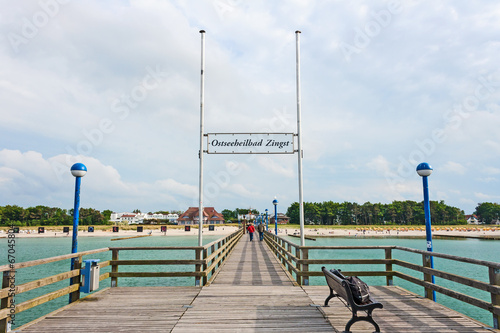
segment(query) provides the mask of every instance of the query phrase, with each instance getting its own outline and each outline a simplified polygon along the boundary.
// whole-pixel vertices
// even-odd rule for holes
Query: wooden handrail
[[[103,248],[81,252],[72,254],[62,255],[54,257],[47,258],[30,261],[19,263],[15,263],[13,268],[16,270],[23,268],[35,266],[50,263],[59,261],[88,255],[93,254],[109,251],[109,248]],[[9,264],[0,266],[0,272],[5,271],[9,271],[13,269]]]
[[[467,263],[494,268],[500,269],[500,263],[493,262],[469,258],[446,254],[435,252],[431,252],[415,249],[404,247],[399,246],[395,246],[392,248],[399,250],[421,254],[428,255],[435,257],[441,258]]]

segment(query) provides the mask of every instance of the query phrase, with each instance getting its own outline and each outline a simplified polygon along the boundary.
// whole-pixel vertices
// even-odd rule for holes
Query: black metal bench
[[[329,271],[325,267],[321,267],[330,290],[330,295],[325,300],[324,306],[328,308],[328,303],[330,299],[336,296],[349,308],[352,313],[352,317],[346,324],[344,333],[350,333],[350,327],[355,323],[359,321],[366,321],[372,324],[376,330],[375,332],[380,332],[380,329],[378,325],[372,317],[372,310],[379,308],[383,308],[382,304],[373,300],[370,296],[368,301],[364,304],[357,304],[354,300],[351,290],[347,281]],[[357,316],[358,311],[364,311],[367,316]]]

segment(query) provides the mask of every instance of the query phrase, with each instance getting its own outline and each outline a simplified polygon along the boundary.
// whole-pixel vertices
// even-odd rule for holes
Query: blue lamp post
[[[265,215],[266,219],[265,218],[266,222],[266,231],[267,231],[269,230],[268,225],[268,210],[266,207],[265,211]]]
[[[277,212],[277,207],[278,201],[276,197],[275,197],[272,203],[273,203],[274,207],[275,215],[275,233],[277,236],[278,232],[278,228],[277,224],[278,219]]]
[[[73,210],[73,224],[72,247],[72,253],[77,253],[77,246],[78,228],[79,212],[80,196],[80,192],[81,178],[87,173],[87,169],[85,165],[81,163],[75,163],[71,168],[72,175],[76,178],[75,187],[74,212]],[[71,258],[71,270],[74,270],[75,266],[75,258]],[[71,279],[70,285],[77,283],[76,277]],[[69,301],[71,304],[74,299],[71,293],[69,297]]]
[[[71,168],[72,175],[76,178],[75,187],[74,212],[73,210],[73,222],[72,253],[77,253],[77,244],[78,228],[79,214],[80,196],[80,192],[81,178],[87,173],[87,169],[85,165],[81,163],[75,163]],[[71,268],[73,271],[74,265],[74,257],[72,260]]]
[[[431,223],[430,208],[428,188],[428,175],[429,177],[434,169],[427,163],[421,163],[417,166],[416,170],[419,176],[421,176],[423,181],[424,206],[425,216],[426,235],[427,245],[427,252],[433,252],[432,239]],[[433,256],[430,256],[430,264],[431,268],[434,268],[433,261]],[[433,289],[433,300],[436,301],[436,295]],[[435,278],[432,274],[431,280],[432,278],[432,283],[435,283]]]

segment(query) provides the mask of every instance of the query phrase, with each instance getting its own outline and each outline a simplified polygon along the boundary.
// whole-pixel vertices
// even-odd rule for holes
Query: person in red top
[[[255,228],[252,223],[250,223],[247,229],[248,232],[250,237],[250,241],[253,241],[253,235],[255,231]]]

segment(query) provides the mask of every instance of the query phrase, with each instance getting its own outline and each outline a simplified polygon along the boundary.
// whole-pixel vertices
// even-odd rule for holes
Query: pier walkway
[[[264,242],[255,241],[249,242],[247,237],[242,237],[211,284],[203,287],[124,287],[108,288],[82,299],[21,328],[18,332],[216,332],[342,332],[346,323],[350,318],[350,313],[338,299],[331,299],[329,308],[320,307],[329,293],[327,286],[299,286],[292,281]],[[384,309],[374,311],[374,317],[383,332],[492,332],[475,321],[429,300],[418,296],[398,287],[373,286],[371,290],[377,300],[384,304]],[[373,326],[359,321],[352,328],[353,332],[373,332]]]

